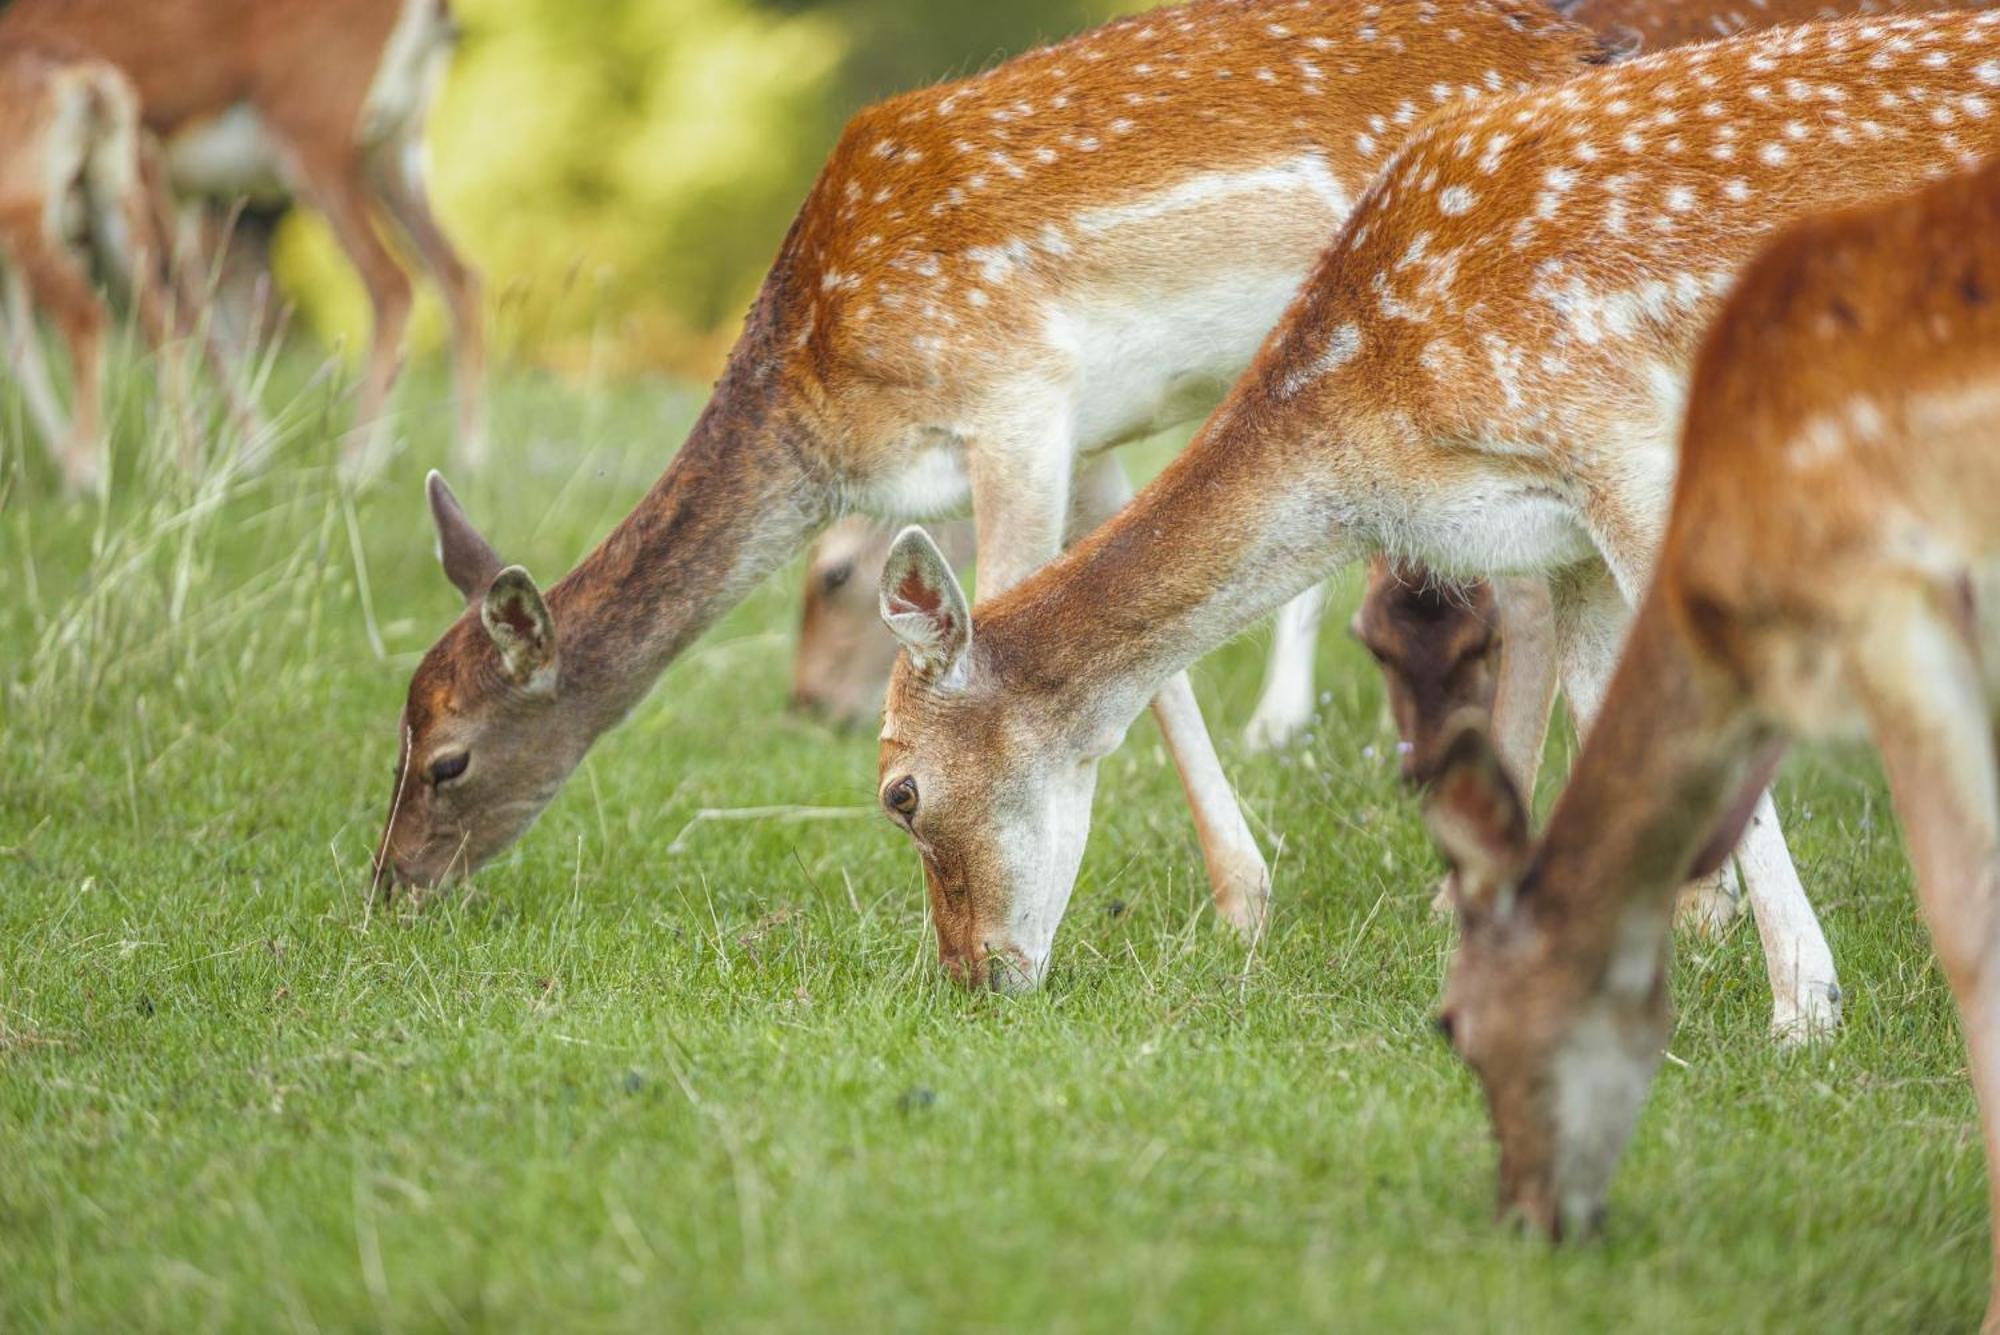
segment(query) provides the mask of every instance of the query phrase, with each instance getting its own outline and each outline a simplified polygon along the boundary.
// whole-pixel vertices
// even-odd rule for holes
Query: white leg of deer
[[[1981,725],[1987,706],[1976,655],[1955,628],[1913,597],[1902,608],[1886,608],[1871,628],[1862,672],[1875,739],[1881,751],[1916,872],[1917,889],[1934,944],[1960,1010],[1985,1137],[1991,1209],[2000,1217],[2000,787],[1988,728]],[[1990,1293],[2000,1296],[2000,1246],[1996,1247]],[[1983,1328],[2000,1330],[2000,1306],[1991,1306]]]
[[[1314,716],[1317,708],[1315,670],[1320,629],[1327,595],[1324,585],[1316,585],[1281,608],[1276,618],[1274,636],[1262,692],[1245,732],[1245,742],[1253,751],[1281,750],[1295,742]]]
[[[1270,890],[1270,872],[1216,752],[1186,673],[1177,673],[1151,702],[1154,716],[1178,770],[1193,815],[1218,915],[1252,939],[1264,928]],[[1088,464],[1079,482],[1073,511],[1079,527],[1088,529],[1120,509],[1131,495],[1130,484],[1116,459],[1106,454]]]
[[[1784,840],[1775,806],[1768,791],[1761,797],[1735,857],[1764,952],[1773,994],[1773,1033],[1782,1043],[1806,1042],[1831,1032],[1839,1023],[1841,994],[1831,953],[1814,910],[1806,896]]]
[[[1493,704],[1492,737],[1501,760],[1526,802],[1532,803],[1557,686],[1558,657],[1553,606],[1547,584],[1539,578],[1517,577],[1493,580],[1501,627],[1502,647]]]
[[[53,386],[25,285],[12,267],[0,269],[0,279],[4,279],[4,313],[9,357],[27,412],[52,459],[59,463],[64,462],[63,448],[73,431]]]

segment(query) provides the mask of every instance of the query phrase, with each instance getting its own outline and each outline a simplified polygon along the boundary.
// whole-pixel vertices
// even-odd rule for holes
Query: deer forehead
[[[1409,140],[1366,194],[1321,272],[1351,275],[1341,299],[1319,301],[1273,342],[1285,355],[1273,396],[1288,399],[1382,343],[1416,347],[1416,362],[1436,376],[1481,374],[1510,407],[1528,415],[1537,387],[1651,336],[1673,317],[1712,304],[1727,290],[1754,237],[1809,205],[1814,190],[1838,204],[1823,164],[1838,161],[1854,199],[1967,167],[2000,146],[2000,12],[1828,23],[1673,51],[1432,119]],[[1637,375],[1634,387],[1668,409],[1680,392],[1676,371]]]

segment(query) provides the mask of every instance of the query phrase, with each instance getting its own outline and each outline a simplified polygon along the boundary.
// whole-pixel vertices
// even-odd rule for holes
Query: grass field
[[[872,738],[831,733],[782,710],[797,589],[788,571],[713,632],[595,755],[526,841],[459,898],[409,913],[370,910],[366,861],[388,799],[394,721],[410,667],[458,605],[433,561],[419,478],[443,454],[444,414],[412,412],[413,447],[382,483],[348,502],[331,483],[329,419],[302,398],[295,440],[263,476],[190,485],[125,440],[109,507],[60,502],[39,459],[6,453],[0,548],[0,1330],[67,1328],[1350,1330],[1521,1329],[1930,1330],[1971,1326],[1984,1303],[1987,1237],[1982,1156],[1950,1000],[1921,931],[1885,790],[1866,756],[1794,757],[1779,799],[1850,994],[1844,1034],[1808,1054],[1780,1055],[1766,1042],[1764,972],[1747,922],[1714,945],[1683,940],[1674,979],[1681,1024],[1598,1245],[1557,1253],[1492,1226],[1493,1156],[1476,1088],[1429,1028],[1450,931],[1426,907],[1438,864],[1393,776],[1372,668],[1338,635],[1325,644],[1326,716],[1307,748],[1280,760],[1224,751],[1278,866],[1276,922],[1254,958],[1213,925],[1191,829],[1149,720],[1105,767],[1092,843],[1046,991],[1019,1001],[961,994],[937,975],[915,855],[872,809]],[[520,373],[495,386],[501,465],[454,485],[506,555],[553,579],[635,501],[679,441],[697,399],[667,387],[575,391]],[[1254,701],[1264,639],[1253,635],[1202,666],[1197,683],[1223,736],[1234,738]],[[851,819],[693,821],[702,810],[788,804],[851,808]],[[437,380],[419,376],[403,401],[435,402]]]

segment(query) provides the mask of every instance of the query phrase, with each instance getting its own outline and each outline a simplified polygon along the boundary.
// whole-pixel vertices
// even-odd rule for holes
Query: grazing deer
[[[1750,819],[1788,741],[1870,732],[1882,753],[1916,871],[1918,895],[1961,1015],[1984,1127],[1990,1185],[2000,1202],[2000,771],[1995,759],[1994,704],[2000,681],[2000,417],[2000,163],[1883,206],[1812,220],[1785,233],[1746,273],[1705,342],[1694,374],[1673,504],[1657,570],[1593,729],[1540,842],[1530,845],[1526,811],[1477,731],[1460,737],[1428,811],[1433,833],[1459,870],[1461,929],[1439,1025],[1483,1082],[1501,1149],[1501,1206],[1555,1236],[1593,1229],[1670,1031],[1667,911],[1676,884],[1718,860]],[[1903,31],[1910,42],[1856,110],[1872,116],[1882,96],[1922,88],[1924,109],[1982,118],[2000,102],[2000,69],[1989,25]],[[1916,73],[1945,53],[1949,80]]]
[[[882,577],[883,614],[907,647],[888,692],[879,792],[889,816],[915,838],[932,881],[946,958],[961,975],[1003,989],[1038,979],[1085,845],[1095,767],[1159,683],[1353,557],[1382,550],[1453,577],[1542,573],[1551,584],[1560,672],[1574,713],[1588,723],[1657,547],[1677,455],[1678,421],[1696,340],[1760,236],[1813,210],[1884,196],[2000,148],[2000,116],[1990,115],[2000,15],[1948,15],[1819,24],[1679,49],[1432,117],[1386,165],[1251,368],[1186,451],[1112,521],[972,618],[963,591],[920,529],[900,537]],[[1764,797],[1742,860],[1767,957],[1779,1034],[1816,1033],[1839,1014],[1833,964]]]
[[[0,53],[0,290],[5,292],[0,321],[25,406],[71,491],[95,490],[103,484],[103,341],[111,319],[93,282],[99,273],[129,288],[143,332],[167,356],[169,342],[186,330],[175,323],[178,310],[159,273],[165,256],[141,178],[137,100],[132,86],[115,67],[61,44],[26,43]],[[65,414],[42,355],[34,312],[45,314],[59,331],[70,354],[74,416]]]
[[[376,229],[379,221],[398,229],[442,291],[453,328],[460,455],[471,464],[483,457],[485,440],[481,388],[485,360],[479,283],[444,236],[427,203],[422,130],[432,94],[456,32],[445,0],[145,0],[16,0],[0,14],[0,46],[42,40],[90,51],[122,69],[136,86],[146,126],[163,141],[176,181],[194,193],[235,197],[282,182],[311,201],[324,215],[359,274],[373,309],[374,329],[358,402],[359,430],[346,447],[350,465],[373,465],[388,426],[382,412],[399,371],[411,299],[410,281]]]
[[[980,587],[1004,591],[1058,551],[1065,533],[1111,513],[1129,494],[1107,447],[1146,435],[1215,396],[1251,355],[1374,172],[1428,109],[1568,76],[1596,55],[1594,38],[1526,0],[1199,1],[1126,19],[965,80],[882,102],[851,122],[783,244],[717,390],[677,458],[631,516],[544,599],[523,570],[503,566],[439,486],[432,489],[446,567],[471,606],[418,666],[406,703],[397,791],[376,864],[386,876],[427,883],[486,861],[526,828],[595,738],[637,702],[679,650],[830,519],[850,510],[898,517],[951,511],[969,498],[976,516]],[[1155,711],[1188,791],[1219,913],[1246,932],[1262,923],[1269,873],[1212,748],[1184,674],[1161,679]]]

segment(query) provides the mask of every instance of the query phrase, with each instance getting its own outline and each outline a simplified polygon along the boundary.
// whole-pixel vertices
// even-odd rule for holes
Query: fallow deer
[[[1696,340],[1760,236],[1813,210],[1876,198],[2000,148],[2000,116],[1990,115],[2000,16],[1954,14],[1812,25],[1679,49],[1432,117],[1384,168],[1253,365],[1189,447],[1118,517],[972,618],[962,590],[919,528],[898,539],[882,580],[884,616],[907,644],[887,699],[878,791],[889,816],[913,836],[935,885],[949,959],[962,974],[1000,988],[1038,980],[1087,839],[1095,767],[1157,684],[1352,558],[1381,550],[1455,577],[1540,573],[1550,578],[1561,672],[1573,712],[1588,723],[1657,547],[1677,455],[1678,419]],[[1788,860],[1767,795],[1742,859],[1766,952],[1779,1034],[1816,1033],[1839,1014],[1832,959]]]
[[[92,52],[120,68],[137,88],[145,125],[164,142],[176,181],[189,192],[230,197],[284,183],[322,211],[367,290],[375,323],[346,460],[365,467],[378,458],[388,423],[382,414],[399,370],[411,299],[410,280],[377,231],[378,222],[398,228],[441,289],[453,328],[460,456],[471,464],[483,458],[485,439],[481,387],[485,357],[479,283],[446,238],[428,206],[422,126],[456,31],[445,0],[145,0],[16,0],[0,13],[0,47],[41,41]]]
[[[523,570],[504,567],[439,485],[432,490],[447,569],[471,605],[417,668],[404,710],[396,796],[376,862],[383,875],[427,883],[486,861],[525,830],[596,737],[624,715],[686,644],[831,518],[854,510],[895,518],[951,511],[969,498],[976,517],[980,587],[1004,591],[1055,553],[1073,519],[1106,516],[1129,494],[1107,447],[1145,435],[1214,396],[1247,361],[1373,173],[1428,109],[1565,77],[1597,56],[1595,39],[1528,0],[1200,0],[1126,19],[959,82],[888,100],[849,124],[784,243],[713,397],[668,471],[628,519],[544,599]],[[1267,867],[1216,758],[1184,674],[1161,679],[1155,711],[1187,787],[1219,913],[1246,933],[1259,929],[1268,892]],[[946,888],[932,884],[944,923],[957,920]]]
[[[1595,724],[1541,840],[1531,845],[1523,807],[1477,731],[1459,738],[1428,813],[1435,836],[1460,871],[1462,935],[1449,970],[1441,1027],[1483,1082],[1500,1145],[1500,1205],[1549,1233],[1566,1236],[1595,1227],[1669,1032],[1667,911],[1675,885],[1732,845],[1790,741],[1873,732],[1915,865],[1918,896],[1961,1015],[1982,1117],[1992,1198],[2000,1203],[2000,772],[1995,760],[1994,705],[2000,682],[2000,417],[2000,163],[1886,205],[1806,222],[1780,237],[1746,273],[1706,340],[1694,374],[1673,504],[1657,569]],[[1872,116],[1882,97],[1924,88],[1923,109],[1982,119],[2000,102],[2000,62],[1984,27],[1957,25],[1904,51],[1855,110]],[[1926,63],[1937,53],[1962,77],[1939,86]],[[2000,1330],[2000,1307],[1989,1307],[1985,1329]]]
[[[111,320],[94,283],[102,275],[129,290],[141,327],[162,353],[183,330],[175,324],[176,306],[160,274],[165,255],[141,178],[138,108],[134,89],[115,67],[61,44],[26,43],[0,53],[0,317],[25,408],[56,462],[67,489],[92,491],[103,484],[103,341]],[[71,362],[72,410],[66,415],[41,352],[34,316],[47,316],[63,337]]]
[[[1449,724],[1469,710],[1488,711],[1496,673],[1507,672],[1497,650],[1507,638],[1547,640],[1547,594],[1534,580],[1510,581],[1502,596],[1478,582],[1448,593],[1430,572],[1372,562],[1364,604],[1354,626],[1382,670],[1406,778],[1416,782],[1440,760]],[[1896,10],[1989,7],[1986,0],[1785,0],[1573,0],[1553,6],[1598,32],[1621,55],[1792,23]],[[873,583],[887,554],[887,541],[861,547],[836,528],[809,560],[805,619],[795,676],[805,694],[848,701],[879,700],[893,661],[893,645],[882,641],[873,605],[824,597],[811,581],[821,568],[851,570]],[[1252,750],[1282,750],[1303,735],[1317,711],[1315,660],[1326,596],[1316,587],[1286,605],[1277,615],[1264,684],[1243,737]],[[1532,791],[1555,683],[1507,673],[1508,689],[1497,722],[1512,775]],[[1703,921],[1714,926],[1735,910],[1726,892],[1701,904]]]

